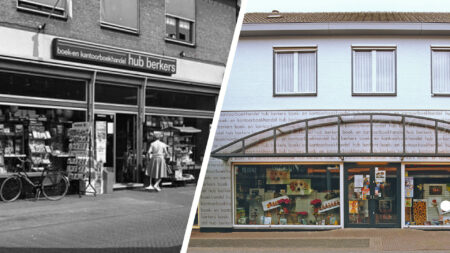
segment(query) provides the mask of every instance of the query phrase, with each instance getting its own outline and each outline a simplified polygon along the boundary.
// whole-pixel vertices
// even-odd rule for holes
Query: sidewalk
[[[80,198],[76,195],[68,196],[59,201],[50,201],[42,199],[38,201],[28,200],[21,200],[11,203],[0,203],[0,252],[161,252],[179,252],[182,243],[195,189],[195,185],[188,185],[184,187],[165,187],[160,193],[146,191],[142,189],[116,191],[112,194],[98,195],[97,197],[87,196]]]
[[[312,232],[311,231],[279,232],[251,232],[247,231],[243,232],[221,233],[203,233],[193,229],[188,251],[189,253],[200,252],[308,252],[341,252],[345,253],[356,252],[429,252],[450,252],[450,231],[426,231],[406,229],[346,229]]]

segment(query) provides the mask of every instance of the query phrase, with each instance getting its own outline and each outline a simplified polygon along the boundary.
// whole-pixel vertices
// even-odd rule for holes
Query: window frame
[[[62,11],[64,14],[61,15],[54,12],[52,14],[51,11],[53,7],[42,3],[38,1],[40,0],[17,0],[16,2],[16,6],[17,10],[31,13],[40,15],[49,16],[55,18],[66,20],[68,19],[68,10],[69,0],[59,0],[61,1],[59,2],[64,1],[65,5],[65,6],[64,10],[63,8],[55,7],[55,10]],[[49,8],[49,11],[44,11],[36,9],[21,5],[21,4],[36,5],[34,6],[40,7],[44,7]]]
[[[351,49],[351,80],[352,84],[351,86],[352,96],[397,96],[397,46],[352,46]],[[393,51],[394,61],[394,91],[392,92],[355,92],[354,87],[355,79],[354,81],[355,67],[355,51]]]
[[[450,54],[450,46],[430,46],[430,80],[431,88],[430,86],[431,92],[431,96],[437,96],[446,97],[450,96],[450,92],[446,93],[436,93],[434,92],[433,75],[433,51],[440,51],[449,52]]]
[[[114,30],[131,34],[138,35],[140,34],[140,0],[136,0],[137,2],[137,27],[136,29],[134,28],[121,25],[105,21],[102,20],[102,10],[101,5],[100,3],[99,14],[99,19],[100,27],[106,29]]]
[[[299,96],[318,96],[318,48],[315,44],[315,46],[273,46],[273,67],[272,71],[273,79],[273,97]],[[315,92],[303,92],[281,93],[276,93],[276,56],[278,52],[287,53],[310,52],[315,52],[315,73]],[[298,73],[297,76],[298,78]]]
[[[195,20],[193,20],[186,18],[180,17],[175,15],[169,14],[166,12],[164,17],[165,17],[164,23],[165,27],[165,31],[164,40],[170,42],[172,42],[189,46],[195,46],[196,44],[196,28],[195,30],[196,25],[194,24],[196,24]],[[167,26],[166,21],[167,17],[169,17],[175,19],[175,24],[176,34],[178,38],[179,32],[179,27],[180,21],[190,22],[190,25],[191,41],[187,41],[179,39],[169,38],[171,37],[166,36],[167,30]]]

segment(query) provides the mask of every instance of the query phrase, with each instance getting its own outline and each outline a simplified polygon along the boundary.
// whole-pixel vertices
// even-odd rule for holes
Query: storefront
[[[31,39],[35,33],[3,28],[6,40],[0,54],[0,130],[2,134],[1,157],[3,161],[0,171],[2,177],[6,177],[20,161],[16,158],[31,158],[34,164],[27,169],[32,175],[48,165],[66,171],[70,164],[69,139],[67,133],[74,122],[88,122],[92,128],[88,137],[92,140],[92,156],[105,167],[110,167],[114,183],[141,183],[145,179],[142,171],[146,151],[152,139],[152,131],[165,131],[170,127],[180,154],[173,154],[178,166],[176,170],[189,170],[195,174],[199,171],[217,96],[219,90],[224,67],[205,63],[150,54],[80,41],[64,39],[42,34],[38,37],[39,47],[35,48]],[[24,42],[26,49],[20,50],[14,43],[20,36],[30,38],[29,42]],[[97,186],[97,193],[102,191],[101,186]],[[175,100],[171,101],[173,93],[177,96]],[[97,179],[101,181],[101,175],[98,171]],[[205,70],[207,74],[200,76]]]
[[[448,114],[444,112],[348,112],[330,111],[318,112],[292,111],[284,112],[225,112],[222,116],[222,125],[218,132],[227,132],[231,124],[236,129],[257,128],[265,124],[264,130],[255,132],[217,148],[213,151],[207,183],[204,187],[200,204],[200,228],[257,229],[322,229],[345,228],[396,228],[449,229],[450,213],[446,206],[450,200],[450,148],[450,122],[437,118]],[[300,115],[303,119],[269,127],[267,123],[287,120],[287,116],[293,118]],[[220,193],[231,187],[230,202],[225,201],[228,196]],[[308,118],[308,114],[326,115]],[[230,172],[230,182],[223,181]],[[216,192],[212,191],[212,187],[219,188]],[[434,115],[429,118],[422,115]]]

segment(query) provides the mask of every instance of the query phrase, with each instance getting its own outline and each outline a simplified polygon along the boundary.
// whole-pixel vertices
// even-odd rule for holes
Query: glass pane
[[[190,42],[191,40],[191,24],[193,23],[181,20],[179,22],[179,39],[182,40]]]
[[[146,106],[150,106],[170,108],[194,109],[201,110],[214,111],[216,102],[216,96],[212,94],[193,94],[180,92],[170,91],[166,91],[155,89],[146,89]]]
[[[397,174],[397,168],[393,167],[385,168],[381,168],[375,167],[375,183],[374,188],[375,208],[374,212],[375,216],[375,224],[392,223],[396,223],[398,218],[397,215],[397,205],[398,201],[397,196],[397,185],[398,181]]]
[[[377,81],[376,92],[385,93],[395,93],[395,56],[394,51],[376,51],[376,71]]]
[[[281,164],[279,165],[244,165],[235,167],[236,184],[235,219],[235,224],[244,225],[340,225],[339,178],[339,167],[332,165],[291,165]]]
[[[372,51],[354,51],[353,75],[353,88],[355,93],[367,93],[372,92]]]
[[[303,53],[298,53],[298,88],[299,92],[306,93],[316,93],[316,52],[305,52]]]
[[[450,202],[450,166],[436,165],[410,165],[405,168],[405,225],[432,225],[437,226],[450,225],[450,213],[441,207]]]
[[[139,0],[130,0],[126,1],[120,0],[101,0],[101,21],[128,28],[131,28],[138,31],[138,25],[139,21],[138,19],[139,15],[138,10]]]
[[[176,28],[176,19],[171,17],[166,17],[166,37],[174,39],[177,39]]]
[[[54,0],[19,0],[19,3],[26,3],[35,4],[44,5],[50,8],[53,8],[54,5],[55,7],[55,3],[58,2],[56,5],[57,8],[61,8],[64,9],[66,4],[66,1],[64,0],[58,0],[60,1]]]
[[[276,53],[276,93],[290,93],[294,92],[294,53]]]
[[[64,99],[84,101],[86,100],[86,81],[81,81],[65,79],[49,78],[51,77],[34,76],[14,73],[0,72],[0,94],[16,95],[23,96],[39,97],[59,99]]]
[[[137,88],[124,86],[117,86],[104,84],[100,84],[96,83],[95,86],[95,102],[108,103],[120,104],[133,105],[137,105]]]
[[[349,224],[370,224],[369,209],[369,201],[368,199],[370,195],[370,168],[349,168],[348,171],[347,183],[348,187],[348,208],[349,210],[348,215]]]
[[[433,93],[450,93],[450,72],[448,71],[450,68],[450,51],[438,51],[432,50],[432,75]]]

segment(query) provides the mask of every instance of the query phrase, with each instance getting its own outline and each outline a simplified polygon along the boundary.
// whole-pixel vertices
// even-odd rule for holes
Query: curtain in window
[[[172,15],[181,18],[188,19],[192,21],[195,21],[195,0],[166,0],[165,2],[166,14]]]
[[[276,93],[283,93],[294,92],[294,53],[277,53],[276,56]]]
[[[395,92],[395,80],[394,73],[395,69],[394,64],[394,51],[376,51],[376,77],[377,83],[376,88],[376,92],[383,93],[391,93]]]
[[[450,51],[432,51],[432,73],[433,93],[450,93]]]
[[[354,67],[353,65],[354,71],[354,92],[359,93],[367,93],[372,92],[372,51],[354,51]]]
[[[125,1],[121,0],[101,0],[101,21],[115,25],[133,29],[134,30],[138,30],[138,26],[139,22],[138,17],[139,17],[138,12],[138,8],[139,0],[129,0]]]
[[[309,52],[307,53],[298,53],[298,91],[301,93],[316,93],[316,52]]]

